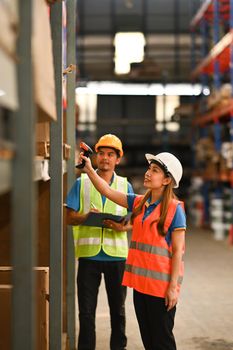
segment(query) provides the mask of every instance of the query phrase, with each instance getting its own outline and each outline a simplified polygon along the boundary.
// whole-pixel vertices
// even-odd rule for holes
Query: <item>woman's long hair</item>
[[[172,199],[177,198],[174,193],[173,190],[174,182],[172,178],[172,181],[167,185],[165,187],[162,197],[161,201],[160,214],[159,218],[155,220],[151,223],[151,226],[156,223],[157,223],[157,225],[158,231],[161,236],[166,236],[167,232],[165,232],[164,227],[164,225],[168,209],[168,207]],[[133,211],[131,218],[131,222],[133,223],[134,219],[142,212],[144,205],[148,199],[151,195],[152,191],[148,190],[142,198],[140,202],[137,207],[134,208]]]

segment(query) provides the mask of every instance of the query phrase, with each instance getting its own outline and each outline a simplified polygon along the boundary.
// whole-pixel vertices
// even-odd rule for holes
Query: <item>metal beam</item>
[[[33,267],[35,266],[36,246],[36,223],[37,221],[35,211],[36,196],[33,167],[34,163],[35,146],[35,115],[33,93],[32,59],[31,54],[32,14],[32,0],[20,1],[19,10],[19,23],[18,50],[17,54],[19,58],[18,69],[18,85],[19,107],[18,111],[14,114],[15,118],[14,122],[15,132],[15,147],[17,151],[13,159],[12,184],[12,213],[13,217],[12,228],[12,252],[13,274],[13,296],[12,319],[12,335],[11,337],[13,350],[35,350],[35,317],[34,313],[35,305],[35,293]]]
[[[55,75],[56,97],[57,121],[51,123],[50,140],[50,174],[51,178],[50,183],[50,274],[50,287],[49,334],[49,348],[52,350],[62,350],[62,333],[63,327],[62,323],[63,289],[63,168],[62,164],[63,160],[63,117],[62,94],[62,71],[63,67],[62,52],[62,2],[56,2],[51,8],[51,23],[53,47],[53,52]]]
[[[74,243],[72,231],[72,227],[68,225],[67,234],[67,286],[66,290],[67,296],[67,330],[70,349],[73,350],[76,348],[75,341],[75,326],[76,322],[75,307],[75,266]],[[67,163],[67,186],[69,190],[75,181],[75,126],[75,78],[76,74],[73,72],[67,75],[67,142],[71,147],[71,156]],[[75,45],[76,31],[76,0],[69,0],[67,3],[67,66],[76,62],[76,49]]]
[[[193,30],[196,25],[203,19],[204,15],[213,1],[214,0],[205,0],[194,17],[193,18],[190,25],[190,28]]]

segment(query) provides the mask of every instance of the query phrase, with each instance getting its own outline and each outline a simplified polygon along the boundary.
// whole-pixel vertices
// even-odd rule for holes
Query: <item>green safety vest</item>
[[[100,251],[102,246],[103,251],[108,255],[115,257],[127,257],[128,249],[127,231],[121,232],[107,228],[78,225],[73,227],[73,231],[75,246],[75,258],[96,256]],[[86,174],[81,174],[80,201],[80,206],[79,213],[89,213],[92,203],[100,212],[104,212],[122,216],[127,214],[127,209],[118,205],[106,198],[105,204],[103,205],[101,194],[96,190]],[[119,176],[114,173],[114,178],[111,187],[127,194],[128,190],[128,186],[127,179]]]

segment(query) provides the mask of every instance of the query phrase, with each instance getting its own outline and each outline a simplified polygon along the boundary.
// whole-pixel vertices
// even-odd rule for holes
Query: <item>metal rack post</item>
[[[219,0],[214,0],[213,4],[214,8],[213,15],[213,32],[214,46],[218,43],[220,39],[219,30],[220,17],[219,10]],[[214,124],[214,125],[215,147],[217,151],[220,151],[221,147],[221,130],[218,119]],[[218,91],[221,85],[220,72],[219,61],[215,59],[214,64],[214,76],[213,74],[214,82],[214,86]]]
[[[230,80],[232,88],[233,90],[233,42],[231,42],[230,51]],[[233,0],[230,0],[230,31],[233,31]],[[233,142],[233,111],[231,111],[230,130],[230,134],[232,144]],[[232,98],[233,96],[233,91],[232,93]],[[233,165],[232,163],[232,167],[233,169]]]
[[[18,68],[18,80],[19,110],[14,114],[15,140],[15,146],[17,151],[13,159],[12,180],[12,213],[13,217],[12,230],[12,244],[13,286],[12,327],[12,335],[11,337],[13,350],[31,350],[35,349],[35,286],[33,269],[35,265],[36,247],[36,227],[35,222],[37,222],[35,210],[36,196],[34,177],[35,129],[35,112],[33,94],[32,60],[31,51],[32,15],[32,1],[28,0],[20,1],[19,12],[19,18],[18,55],[19,59]]]
[[[233,42],[231,42],[230,49],[230,80],[232,88],[232,99],[233,97]],[[230,0],[230,31],[233,31],[233,0]],[[231,111],[230,124],[230,138],[232,145],[232,150],[233,148],[233,111]],[[232,160],[231,177],[231,192],[232,208],[233,206],[233,162]],[[230,233],[229,231],[231,243],[233,243],[233,213],[232,216],[231,220],[232,220],[231,224]]]
[[[191,71],[193,71],[196,65],[196,33],[194,28],[191,28],[191,44],[190,57],[191,67]],[[191,147],[193,151],[192,154],[192,168],[194,169],[196,164],[195,153],[196,137],[195,133],[192,133],[191,138]],[[190,18],[192,18],[194,14],[194,4],[192,0],[189,1],[190,11]],[[192,102],[194,106],[196,100],[195,96],[192,96]],[[192,117],[194,117],[194,110],[192,113]]]
[[[203,60],[206,56],[208,51],[207,43],[208,39],[208,24],[205,18],[204,17],[201,21],[200,27],[200,31],[202,38],[201,56]],[[206,73],[202,73],[200,77],[202,88],[203,89],[207,86],[209,85],[208,76]],[[202,93],[201,108],[201,112],[204,113],[206,109],[205,102],[206,98]],[[206,127],[205,127],[200,130],[201,134],[200,136],[203,137],[205,137],[207,133]]]
[[[63,285],[63,116],[62,93],[62,74],[63,70],[62,53],[62,2],[56,2],[51,8],[51,23],[53,47],[53,54],[55,75],[56,99],[57,121],[51,123],[50,140],[50,174],[51,178],[50,183],[50,274],[50,282],[49,335],[49,346],[50,350],[62,350],[62,335]]]
[[[75,322],[76,318],[75,311],[75,265],[74,244],[72,227],[68,225],[67,248],[67,333],[68,333],[70,349],[73,350],[76,348],[75,339]],[[74,71],[72,74],[68,74],[67,79],[67,142],[71,147],[71,156],[67,163],[67,186],[69,190],[75,181],[75,84],[76,80]],[[75,64],[76,60],[76,0],[69,0],[67,3],[67,65]]]
[[[204,16],[202,17],[200,24],[200,33],[202,38],[201,55],[201,56],[203,60],[206,56],[208,52],[208,38],[209,32],[208,23]],[[204,218],[205,222],[208,222],[209,216],[209,197],[208,193],[209,189],[209,183],[207,180],[205,183],[204,181],[202,188],[202,192],[204,203]],[[205,113],[206,109],[206,95],[205,97],[203,93],[205,86],[206,88],[209,84],[209,80],[208,76],[209,75],[204,72],[200,75],[201,86],[202,85],[201,107],[201,113]],[[200,136],[202,138],[206,137],[208,132],[207,127],[202,127],[204,128],[199,128]]]

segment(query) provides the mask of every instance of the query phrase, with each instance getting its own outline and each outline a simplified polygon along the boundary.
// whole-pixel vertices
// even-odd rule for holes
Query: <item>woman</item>
[[[178,201],[173,192],[173,188],[177,188],[182,175],[182,166],[179,160],[171,153],[164,152],[157,155],[145,154],[149,167],[145,174],[144,185],[147,190],[144,196],[131,194],[125,194],[109,187],[107,183],[99,177],[92,167],[89,159],[81,154],[80,158],[86,160],[85,171],[99,192],[119,205],[128,208],[132,213],[132,221],[133,229],[131,242],[122,284],[133,288],[134,305],[142,340],[146,350],[176,350],[176,345],[173,330],[177,301],[183,276],[183,260],[186,220],[182,202]],[[107,221],[109,226],[113,225],[112,221]]]

